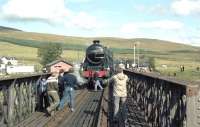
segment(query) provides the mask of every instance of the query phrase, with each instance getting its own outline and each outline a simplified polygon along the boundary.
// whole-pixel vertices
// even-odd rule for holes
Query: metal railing
[[[146,121],[150,127],[200,127],[200,88],[199,84],[192,84],[188,82],[182,81],[177,81],[173,79],[154,75],[155,74],[149,74],[141,73],[125,70],[124,72],[128,75],[129,79],[128,88],[128,96],[132,98],[137,104],[140,109],[143,113]]]
[[[42,75],[47,76],[49,76],[49,74],[36,74],[38,75],[33,75],[25,77],[2,79],[0,81],[0,126],[2,127],[6,126],[11,127],[17,124],[21,121],[25,119],[35,112],[37,95],[36,86],[36,84],[41,77]]]

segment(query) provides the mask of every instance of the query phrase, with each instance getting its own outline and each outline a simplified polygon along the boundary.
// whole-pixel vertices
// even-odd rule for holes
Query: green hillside
[[[48,34],[34,33],[19,31],[0,31],[0,55],[9,56],[14,56],[26,63],[35,64],[39,66],[37,55],[37,49],[41,44],[45,44],[47,42],[61,43],[64,50],[62,57],[69,61],[80,61],[84,58],[85,50],[92,42],[95,38],[100,40],[102,44],[110,48],[114,53],[114,57],[117,59],[133,59],[133,47],[134,43],[139,43],[136,48],[137,55],[139,52],[139,57],[142,63],[143,59],[151,57],[154,57],[156,62],[156,69],[164,74],[172,74],[179,71],[179,66],[184,64],[186,69],[193,76],[186,76],[191,79],[195,79],[200,76],[198,72],[197,75],[192,73],[198,65],[200,67],[200,56],[199,58],[200,48],[197,47],[176,43],[154,39],[139,38],[133,39],[128,39],[105,37],[89,38],[64,36]],[[162,68],[162,65],[167,65],[167,70]]]
[[[143,38],[131,39],[113,38],[109,37],[102,37],[90,38],[78,37],[64,36],[48,34],[44,34],[27,32],[18,31],[15,31],[11,32],[0,32],[0,38],[10,38],[26,40],[32,41],[45,42],[57,42],[70,44],[87,46],[91,44],[92,40],[96,39],[100,39],[103,44],[109,47],[116,48],[133,48],[133,44],[138,41],[140,42],[140,48],[141,48],[154,51],[154,50],[159,51],[168,51],[187,50],[199,50],[199,48],[187,45],[180,44],[167,41],[158,40],[154,39],[147,39]]]

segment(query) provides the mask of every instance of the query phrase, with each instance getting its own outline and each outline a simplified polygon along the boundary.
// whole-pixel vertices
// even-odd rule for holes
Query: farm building
[[[63,60],[57,60],[55,61],[54,61],[46,65],[48,71],[51,72],[59,72],[59,70],[63,69],[64,71],[68,71],[73,65],[70,63]]]

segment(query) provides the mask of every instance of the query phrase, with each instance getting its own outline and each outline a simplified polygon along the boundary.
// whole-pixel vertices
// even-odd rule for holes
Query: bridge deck
[[[112,91],[112,87],[108,89],[105,89],[104,92],[103,97],[101,91],[96,92],[92,91],[85,90],[80,90],[76,91],[75,107],[75,111],[73,112],[70,111],[69,108],[65,107],[64,110],[55,112],[54,116],[48,117],[44,114],[46,113],[38,112],[34,113],[31,117],[25,120],[18,125],[16,126],[21,127],[97,127],[95,126],[102,127],[125,127],[123,126],[130,127],[148,127],[148,126],[145,121],[144,114],[137,105],[134,100],[130,97],[127,98],[127,110],[128,108],[127,122],[123,122],[121,118],[118,123],[113,123],[112,119],[113,111],[114,106],[113,105],[112,94],[111,96]]]
[[[97,118],[98,118],[99,107],[99,103],[101,99],[102,92],[100,91],[96,92],[84,90],[80,90],[76,92],[75,109],[74,113],[70,111],[69,108],[65,107],[64,110],[55,112],[55,113],[53,116],[49,117],[47,117],[45,113],[40,112],[36,112],[31,116],[27,119],[18,124],[17,127],[44,127],[42,126],[49,127],[76,127],[74,126],[83,127],[81,126],[86,127],[95,126]]]
[[[100,92],[88,92],[84,97],[81,103],[76,106],[76,111],[72,113],[72,114],[65,118],[63,122],[58,126],[61,127],[92,127],[96,125],[98,117],[99,107],[99,103],[101,99],[102,92],[98,91]]]

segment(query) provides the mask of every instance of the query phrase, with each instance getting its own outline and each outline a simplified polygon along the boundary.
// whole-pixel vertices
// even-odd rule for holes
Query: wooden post
[[[2,88],[4,98],[2,99],[4,99],[3,110],[3,115],[4,121],[7,125],[8,123],[8,99],[7,101],[8,97],[8,88],[5,86],[3,86],[3,90]]]
[[[34,112],[36,107],[36,102],[38,99],[37,94],[38,96],[37,89],[37,84],[41,78],[41,75],[38,79],[38,80],[32,82],[30,86],[31,92],[30,91],[31,96],[30,94],[31,98],[31,102],[32,106],[31,105],[32,109],[31,111]]]
[[[33,110],[32,109],[32,99],[33,101],[32,94],[33,94],[32,87],[32,83],[31,81],[28,85],[28,100],[29,98],[28,103],[28,112],[31,114]]]
[[[21,109],[26,107],[23,107],[22,103],[23,105],[23,96],[22,91],[23,93],[23,87],[24,83],[19,83],[19,87],[18,85],[19,89],[19,96],[18,94],[19,98],[19,117],[21,117],[17,119],[19,119],[19,121],[23,120],[22,112],[24,111]]]
[[[190,85],[192,86],[188,86],[187,89],[187,96],[186,115],[187,113],[186,120],[186,127],[199,127],[200,125],[198,122],[199,120],[200,122],[200,118],[198,118],[200,111],[198,114],[198,99],[200,99],[199,90],[200,90],[198,85]]]
[[[14,85],[16,81],[16,78],[10,86],[9,85],[8,92],[8,127],[12,127],[13,125],[13,115],[14,101],[13,91]]]

